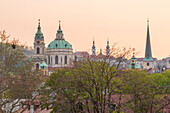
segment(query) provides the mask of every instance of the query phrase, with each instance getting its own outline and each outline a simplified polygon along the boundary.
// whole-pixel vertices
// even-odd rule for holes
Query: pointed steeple
[[[108,56],[110,55],[110,51],[109,40],[107,40],[106,53],[107,57]]]
[[[93,42],[92,51],[92,55],[95,55],[95,52],[96,50],[94,38],[93,37]]]
[[[36,40],[44,40],[43,33],[41,32],[40,19],[38,19],[38,25],[36,34],[35,39]]]
[[[151,45],[150,39],[149,26],[149,19],[147,19],[147,33],[146,46],[145,55],[145,59],[149,59],[154,60],[152,58]]]
[[[61,21],[59,19],[59,29],[57,31],[56,36],[56,40],[64,40],[63,35],[63,33],[61,27]]]

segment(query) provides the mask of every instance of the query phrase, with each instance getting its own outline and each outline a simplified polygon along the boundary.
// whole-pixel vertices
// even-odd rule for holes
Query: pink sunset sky
[[[105,49],[106,45],[107,37],[110,41],[110,45],[117,43],[117,47],[132,47],[136,48],[136,51],[140,52],[136,57],[144,57],[145,51],[146,38],[147,18],[151,19],[150,20],[150,32],[152,51],[152,56],[160,59],[166,57],[170,56],[170,0],[0,0],[0,31],[4,30],[13,38],[19,39],[21,43],[25,43],[30,46],[33,46],[34,37],[37,30],[38,19],[41,19],[41,27],[45,38],[46,48],[49,43],[55,39],[58,26],[58,21],[61,20],[62,30],[63,30],[65,39],[72,44],[74,51],[90,51],[92,45],[93,37],[94,37],[96,44],[97,52],[100,48]]]

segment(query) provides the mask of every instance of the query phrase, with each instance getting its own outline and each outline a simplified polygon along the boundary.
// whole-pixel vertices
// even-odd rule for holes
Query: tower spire
[[[107,43],[106,50],[106,55],[109,56],[110,54],[110,48],[109,43],[109,39],[107,39]]]
[[[38,19],[38,25],[36,34],[35,39],[36,40],[44,40],[43,33],[41,32],[40,19]]]
[[[150,39],[149,26],[149,17],[147,20],[147,33],[146,46],[145,54],[145,58],[149,59],[149,58],[153,59],[152,58],[151,46]]]
[[[57,40],[64,40],[63,35],[63,33],[61,27],[61,21],[59,19],[59,29],[57,30],[56,39]]]
[[[41,29],[40,23],[40,19],[38,19],[38,27],[37,34],[42,34]]]
[[[94,38],[93,37],[93,42],[92,51],[92,55],[95,55],[95,52],[96,50]]]
[[[61,21],[59,19],[59,30],[61,30]]]

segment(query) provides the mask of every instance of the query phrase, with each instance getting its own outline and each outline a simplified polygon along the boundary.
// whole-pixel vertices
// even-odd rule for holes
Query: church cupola
[[[57,31],[56,36],[56,40],[64,40],[63,33],[61,27],[61,21],[59,21],[59,29]]]
[[[96,55],[95,51],[96,52],[95,42],[93,38],[93,42],[92,51],[92,55]]]
[[[110,51],[109,40],[107,40],[106,52],[106,56],[109,56],[110,55]]]

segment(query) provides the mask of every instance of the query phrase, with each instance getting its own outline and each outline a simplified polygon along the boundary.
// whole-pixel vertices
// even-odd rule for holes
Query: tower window
[[[65,56],[65,64],[67,64],[67,56]]]
[[[67,47],[67,44],[65,44],[65,47]]]
[[[37,41],[37,45],[38,44],[41,42]]]
[[[50,56],[48,56],[48,64],[50,64]]]
[[[61,58],[61,65],[62,63],[62,56]]]
[[[58,56],[56,56],[55,59],[55,64],[58,64]]]
[[[147,66],[149,66],[149,63],[147,63]]]
[[[58,44],[56,44],[56,47],[58,47]]]
[[[37,62],[36,67],[37,71],[39,68],[39,64]]]
[[[40,49],[41,48],[37,47],[37,54],[40,54]]]
[[[53,61],[51,56],[51,64],[53,64]]]

